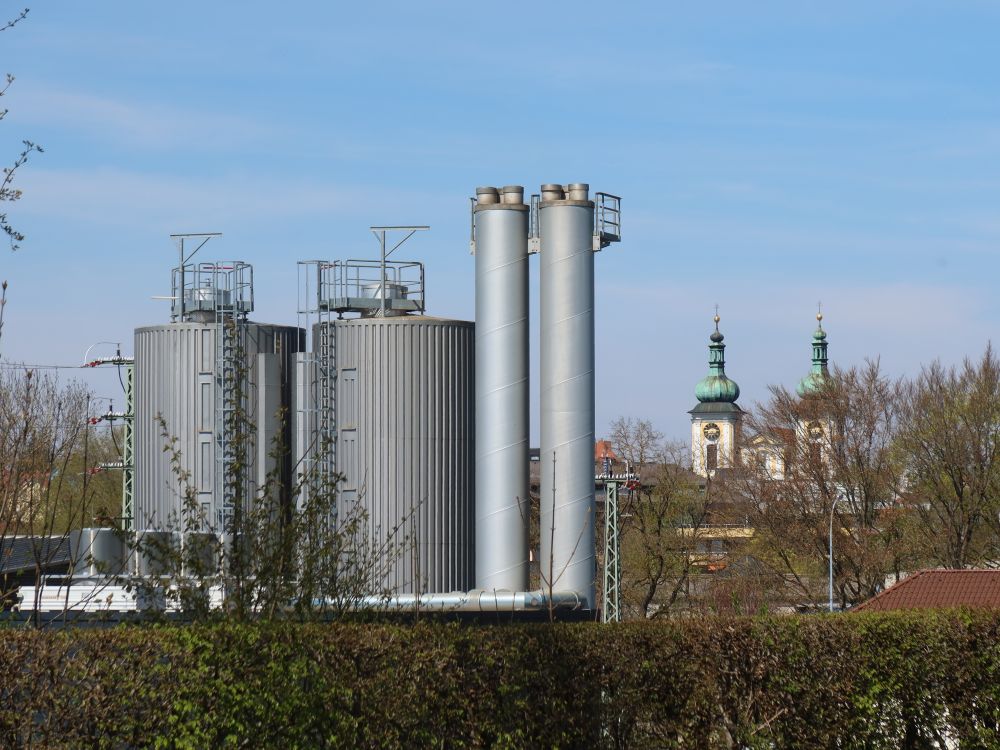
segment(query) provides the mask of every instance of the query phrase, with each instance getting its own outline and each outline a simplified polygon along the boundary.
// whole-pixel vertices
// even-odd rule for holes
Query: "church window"
[[[810,444],[809,448],[810,454],[810,459],[814,466],[820,464],[822,459],[821,445],[815,442]]]
[[[718,466],[718,446],[713,444],[707,445],[706,458],[706,466],[709,471],[715,470]]]

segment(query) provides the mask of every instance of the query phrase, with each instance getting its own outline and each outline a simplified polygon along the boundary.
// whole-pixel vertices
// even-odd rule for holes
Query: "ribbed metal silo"
[[[135,529],[181,529],[180,515],[186,492],[191,494],[205,518],[204,529],[222,533],[227,511],[222,494],[227,481],[220,475],[222,436],[222,385],[226,378],[240,377],[243,407],[249,427],[246,454],[240,458],[247,469],[246,496],[253,497],[271,469],[278,468],[285,479],[290,475],[290,460],[270,456],[277,439],[288,454],[291,436],[286,415],[291,402],[290,385],[294,354],[304,346],[304,332],[299,328],[237,320],[241,346],[227,355],[220,342],[228,317],[207,310],[212,301],[207,288],[186,289],[187,307],[182,320],[168,324],[138,328],[135,332]],[[178,455],[178,466],[172,466],[172,452]]]
[[[390,547],[383,584],[397,593],[466,590],[474,585],[473,500],[475,483],[474,326],[471,322],[403,315],[388,318],[366,317],[320,323],[334,328],[330,353],[336,374],[333,380],[336,439],[336,471],[344,477],[339,486],[342,512],[350,512],[359,505],[367,512],[369,532],[376,548]]]
[[[501,195],[495,188],[478,188],[475,208],[476,268],[476,502],[476,588],[485,590],[504,589],[523,592],[528,586],[529,392],[528,206],[523,203],[523,187],[504,187]]]
[[[595,359],[594,348],[594,203],[588,199],[589,186],[582,184],[543,185],[539,206],[540,264],[540,464],[540,566],[544,590],[577,592],[588,608],[594,608],[596,570],[594,524],[595,511],[594,458]]]

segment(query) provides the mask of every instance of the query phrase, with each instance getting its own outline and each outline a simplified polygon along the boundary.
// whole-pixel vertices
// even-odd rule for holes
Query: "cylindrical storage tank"
[[[183,574],[194,577],[207,577],[216,575],[219,571],[221,558],[221,540],[217,534],[209,532],[192,532],[184,535],[183,544]]]
[[[343,478],[338,488],[341,519],[365,513],[369,537],[364,548],[376,559],[360,561],[376,573],[372,585],[398,593],[464,591],[474,586],[473,506],[475,481],[474,326],[471,322],[402,315],[394,318],[360,318],[321,324],[334,326],[335,387],[336,469]]]
[[[586,186],[574,183],[566,192],[574,198],[542,200],[539,205],[540,265],[540,541],[540,565],[543,590],[576,592],[590,609],[595,606],[596,559],[595,554],[594,414],[595,404],[593,202],[586,199]],[[544,185],[543,194],[559,196],[556,186]]]
[[[485,590],[506,589],[523,592],[528,586],[529,441],[529,332],[528,207],[523,204],[523,187],[504,187],[504,199],[517,201],[479,204],[475,208],[476,238],[476,343],[476,482],[475,505],[476,553],[476,588]]]
[[[124,538],[118,530],[111,528],[88,527],[72,532],[70,536],[73,546],[74,572],[79,575],[96,576],[104,575],[113,576],[127,572],[128,557]]]
[[[222,532],[227,511],[220,496],[223,478],[218,476],[217,444],[219,415],[216,403],[220,392],[216,340],[219,329],[214,322],[190,321],[138,328],[135,333],[134,413],[134,525],[136,529],[172,530],[184,528],[181,509],[192,506],[204,515],[203,531]],[[278,469],[277,477],[286,478],[290,475],[290,430],[286,414],[291,402],[290,384],[294,355],[304,347],[304,331],[294,327],[240,322],[244,351],[228,377],[243,376],[243,401],[249,426],[244,461],[247,468],[246,495],[252,498],[264,484],[269,470]],[[283,446],[284,456],[276,462],[272,449]]]
[[[141,576],[169,576],[180,573],[181,551],[181,533],[173,531],[146,530],[138,533],[138,548],[139,558],[138,571]]]

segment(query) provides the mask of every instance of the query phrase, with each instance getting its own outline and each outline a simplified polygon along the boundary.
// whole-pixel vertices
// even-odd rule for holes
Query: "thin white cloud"
[[[19,120],[29,124],[58,127],[72,122],[73,131],[86,133],[94,139],[148,149],[240,147],[264,139],[274,132],[258,119],[236,114],[205,111],[195,106],[187,107],[168,106],[158,102],[144,102],[110,98],[84,92],[75,92],[34,86],[18,92],[16,103]]]
[[[399,205],[412,200],[414,196],[391,190],[349,186],[305,180],[273,178],[255,174],[237,173],[208,177],[183,177],[141,173],[108,168],[93,170],[54,170],[36,169],[25,173],[20,183],[25,195],[17,208],[22,214],[77,221],[105,227],[137,227],[155,231],[173,230],[181,226],[222,226],[240,222],[259,224],[312,215],[339,217],[372,214],[373,207]],[[422,192],[420,200],[425,204],[434,202],[435,197]]]

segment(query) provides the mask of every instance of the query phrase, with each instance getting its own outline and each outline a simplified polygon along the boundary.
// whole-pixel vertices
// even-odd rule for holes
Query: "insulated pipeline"
[[[417,595],[409,594],[384,597],[376,596],[366,596],[346,603],[348,609],[394,611],[407,612],[421,610],[439,612],[503,612],[540,611],[550,608],[554,610],[574,610],[582,608],[582,601],[576,592],[568,591],[485,591],[475,590],[468,592],[434,593]],[[325,602],[319,600],[313,603],[317,606],[344,606],[345,602]]]

